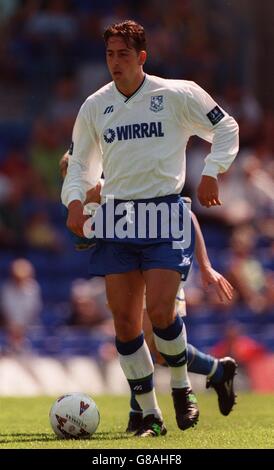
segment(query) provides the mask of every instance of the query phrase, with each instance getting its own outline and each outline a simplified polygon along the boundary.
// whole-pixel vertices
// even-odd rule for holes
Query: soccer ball
[[[57,399],[52,406],[49,413],[49,417],[51,426],[56,435],[64,439],[79,438],[89,438],[96,430],[99,424],[100,416],[96,403],[87,395],[82,393],[72,393],[61,396]]]

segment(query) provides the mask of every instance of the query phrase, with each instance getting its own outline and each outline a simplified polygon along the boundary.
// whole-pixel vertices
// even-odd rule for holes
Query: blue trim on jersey
[[[121,95],[125,98],[125,100],[124,102],[126,103],[138,94],[141,89],[145,83],[146,81],[146,74],[145,74],[143,79],[141,83],[137,89],[129,96],[126,95],[120,91],[116,85],[117,84],[114,84],[117,90],[120,94]]]

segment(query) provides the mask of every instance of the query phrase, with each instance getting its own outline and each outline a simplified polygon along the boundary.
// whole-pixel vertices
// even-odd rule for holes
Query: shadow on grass
[[[67,440],[75,441],[80,442],[85,442],[94,440],[98,440],[102,441],[107,440],[117,440],[115,439],[124,440],[128,440],[130,436],[123,433],[98,432],[88,439],[62,439],[58,437],[51,433],[12,433],[6,434],[0,433],[0,444],[5,444],[19,442],[50,442],[57,441],[63,442]]]

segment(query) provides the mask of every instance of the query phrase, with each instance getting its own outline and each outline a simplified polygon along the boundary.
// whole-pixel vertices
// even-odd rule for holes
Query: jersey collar
[[[146,87],[148,83],[147,75],[145,74],[144,78],[142,82],[135,92],[130,96],[128,97],[121,93],[116,86],[114,82],[114,85],[115,93],[119,100],[126,104],[127,104],[141,98],[144,90]]]

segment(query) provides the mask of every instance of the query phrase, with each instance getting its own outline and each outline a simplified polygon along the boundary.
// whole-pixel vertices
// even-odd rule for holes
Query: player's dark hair
[[[144,28],[139,24],[132,20],[127,20],[120,23],[113,24],[108,27],[105,31],[103,35],[104,40],[107,47],[109,37],[121,37],[125,42],[128,47],[133,47],[138,53],[142,50],[146,50],[146,40]]]

